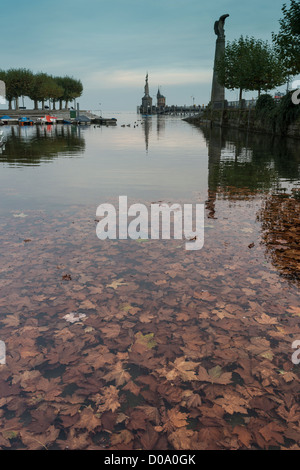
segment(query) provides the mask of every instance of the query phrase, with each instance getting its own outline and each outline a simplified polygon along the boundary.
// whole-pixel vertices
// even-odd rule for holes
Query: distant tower
[[[159,112],[163,111],[166,105],[166,100],[165,96],[163,96],[160,92],[159,86],[158,88],[157,97],[157,104],[158,112]]]
[[[150,97],[149,90],[148,77],[148,73],[147,73],[145,82],[144,93],[144,97],[142,98],[141,113],[144,114],[152,114],[152,98]]]

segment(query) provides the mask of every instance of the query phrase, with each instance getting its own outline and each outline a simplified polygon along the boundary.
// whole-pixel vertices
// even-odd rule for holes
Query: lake
[[[300,441],[298,393],[300,352],[299,303],[300,163],[299,141],[209,127],[200,128],[183,121],[183,116],[154,116],[146,118],[132,112],[113,112],[105,116],[117,118],[117,126],[90,126],[0,127],[7,134],[7,143],[0,151],[0,290],[0,449],[92,449],[107,450],[298,449]],[[203,204],[205,209],[204,245],[201,250],[187,251],[184,239],[100,240],[96,234],[98,205],[108,203],[117,206],[119,196],[127,196],[129,204]]]

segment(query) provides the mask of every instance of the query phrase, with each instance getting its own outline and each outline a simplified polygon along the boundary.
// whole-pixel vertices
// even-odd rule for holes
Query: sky
[[[81,109],[96,110],[135,111],[144,93],[145,75],[149,74],[150,93],[155,104],[158,85],[168,105],[208,104],[210,97],[216,36],[214,32],[214,22],[223,14],[230,14],[225,23],[226,40],[231,41],[245,35],[271,41],[271,32],[278,32],[283,3],[289,4],[289,0],[254,0],[250,1],[222,0],[54,0],[49,2],[16,0],[9,2],[1,0],[1,39],[0,68],[5,70],[11,68],[27,68],[35,72],[44,72],[56,76],[70,75],[82,81],[84,90],[79,102]],[[230,100],[238,99],[238,91],[227,92],[225,97]],[[245,98],[252,98],[256,94],[248,93]]]

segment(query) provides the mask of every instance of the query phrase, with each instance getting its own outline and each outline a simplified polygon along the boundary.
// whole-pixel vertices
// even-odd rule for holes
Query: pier
[[[76,125],[85,124],[110,125],[116,125],[117,121],[115,118],[106,118],[85,110],[80,111],[80,116],[84,116],[85,120],[79,121],[76,111],[64,110],[47,110],[49,109],[42,110],[18,109],[16,110],[0,109],[0,125],[20,125],[20,119],[27,117],[35,125],[51,124],[51,122],[41,122],[41,119],[47,116],[51,116],[56,117],[55,124],[62,124],[67,123]]]
[[[171,106],[166,106],[162,109],[155,106],[154,106],[147,111],[149,112],[144,114],[153,115],[179,115],[184,116],[198,114],[203,110],[204,110],[205,106],[199,106],[193,105],[189,106],[183,105],[184,106],[177,105],[173,105]],[[137,108],[138,113],[143,114],[141,107]]]

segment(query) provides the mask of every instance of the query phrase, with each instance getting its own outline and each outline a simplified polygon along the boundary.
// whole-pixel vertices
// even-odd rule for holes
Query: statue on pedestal
[[[219,39],[225,39],[225,34],[224,27],[226,18],[230,16],[229,14],[224,14],[226,15],[223,15],[215,22],[214,27],[215,34],[217,35]]]
[[[219,83],[218,78],[216,67],[217,62],[221,58],[225,51],[225,32],[224,27],[226,18],[229,17],[229,14],[225,14],[220,17],[214,24],[214,31],[217,36],[215,52],[213,79],[212,87],[211,98],[212,109],[221,109],[224,107],[225,99],[225,88]]]

